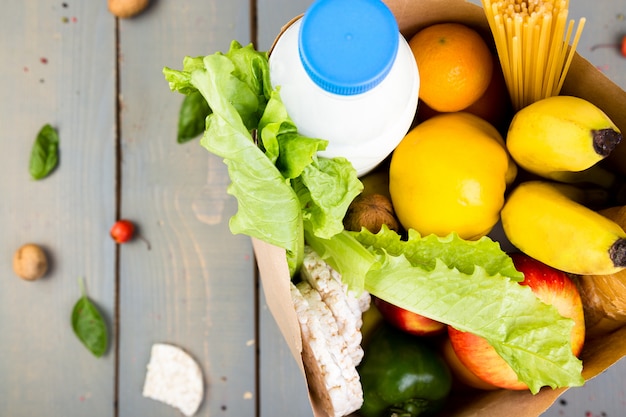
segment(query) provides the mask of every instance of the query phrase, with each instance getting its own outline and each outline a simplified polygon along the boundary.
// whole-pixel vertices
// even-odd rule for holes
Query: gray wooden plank
[[[103,3],[67,1],[65,8],[60,1],[43,0],[36,2],[12,2],[4,4],[0,19],[0,88],[3,92],[0,104],[0,134],[3,150],[0,154],[0,187],[3,197],[0,206],[0,251],[2,255],[0,289],[0,416],[68,415],[112,416],[113,412],[113,389],[114,359],[111,350],[102,359],[96,359],[76,339],[71,328],[70,317],[73,305],[79,298],[78,277],[85,277],[88,291],[111,325],[114,299],[114,245],[108,236],[108,228],[114,217],[113,135],[114,129],[114,22]],[[49,177],[37,182],[31,180],[28,171],[30,149],[37,133],[44,123],[51,123],[60,134],[60,166]],[[12,271],[12,253],[22,244],[30,241],[43,245],[49,253],[52,267],[47,276],[36,282],[23,282]]]
[[[258,48],[261,50],[268,50],[271,46],[276,37],[280,32],[281,28],[293,18],[303,13],[313,2],[313,0],[298,0],[294,1],[284,0],[257,0],[257,32]]]
[[[292,416],[305,417],[313,415],[308,399],[308,392],[299,368],[293,356],[265,302],[265,297],[261,296],[261,301],[259,341],[260,347],[259,369],[260,373],[259,387],[260,393],[260,417],[285,416]]]
[[[151,242],[151,251],[141,240],[122,247],[120,262],[120,313],[122,320],[120,339],[120,377],[119,416],[172,416],[172,409],[158,402],[141,396],[151,343],[166,342],[180,346],[197,359],[204,371],[208,394],[197,415],[252,416],[256,414],[256,359],[254,262],[249,239],[243,236],[233,236],[228,229],[228,220],[235,211],[237,202],[225,192],[228,180],[224,163],[199,146],[198,140],[181,145],[176,142],[176,125],[182,96],[170,91],[162,75],[163,65],[180,69],[184,55],[194,56],[227,50],[232,39],[245,43],[249,42],[249,2],[241,0],[228,2],[211,1],[157,2],[147,11],[135,19],[120,21],[120,65],[122,108],[121,119],[122,154],[122,216],[137,221],[141,234]]]
[[[265,296],[261,291],[260,302],[259,329],[260,337],[260,355],[259,359],[260,377],[259,383],[260,397],[260,416],[267,417],[293,415],[304,417],[313,415],[308,400],[306,387],[302,380],[302,375],[265,302]],[[288,1],[284,0],[257,0],[257,7],[257,42],[258,50],[268,50],[284,25],[294,17],[304,12],[313,0]]]
[[[626,406],[626,390],[624,382],[626,378],[626,360],[622,360],[599,376],[586,383],[585,387],[569,389],[541,416],[546,417],[580,416],[593,417],[623,416]]]
[[[622,37],[626,35],[626,3],[622,0],[598,0],[593,2],[583,1],[570,1],[570,18],[577,20],[584,17],[586,21],[580,41],[577,48],[577,52],[593,64],[610,79],[622,88],[626,90],[626,58],[621,55],[618,46]],[[615,48],[599,48],[592,51],[593,46],[600,44],[616,44]]]

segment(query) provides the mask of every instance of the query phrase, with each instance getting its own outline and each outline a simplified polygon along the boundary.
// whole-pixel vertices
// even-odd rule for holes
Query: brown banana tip
[[[592,130],[593,141],[593,145],[595,152],[599,155],[603,157],[607,157],[621,141],[623,137],[620,132],[610,128],[605,129],[597,130]]]
[[[609,255],[615,266],[616,267],[626,267],[626,238],[619,238],[612,244],[609,250]]]

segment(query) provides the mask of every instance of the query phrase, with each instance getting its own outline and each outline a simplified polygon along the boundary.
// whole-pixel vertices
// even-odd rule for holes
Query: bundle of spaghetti
[[[514,107],[518,110],[538,100],[559,94],[572,61],[586,18],[581,18],[574,33],[575,20],[567,21],[569,0],[481,0],[494,40],[496,48],[505,79]]]

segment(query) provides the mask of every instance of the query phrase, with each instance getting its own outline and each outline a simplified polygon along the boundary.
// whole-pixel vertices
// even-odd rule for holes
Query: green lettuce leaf
[[[349,232],[345,230],[329,239],[321,238],[310,231],[310,223],[304,229],[306,241],[321,258],[336,270],[341,273],[342,282],[347,285],[349,290],[359,294],[365,289],[365,276],[371,271],[380,267],[380,263],[376,256],[365,247]]]
[[[385,228],[376,235],[364,230],[358,233],[346,232],[328,239],[322,239],[307,233],[305,228],[306,240],[319,255],[342,275],[342,280],[355,292],[366,291],[397,306],[485,338],[535,394],[543,386],[557,388],[583,385],[581,361],[572,354],[570,338],[573,321],[562,317],[555,308],[540,301],[528,286],[519,285],[520,273],[516,271],[509,256],[500,250],[497,243],[485,238],[475,242],[465,241],[454,235],[444,237],[430,236],[422,237],[413,232],[407,241],[402,241],[396,233]]]
[[[481,267],[476,267],[473,274],[468,275],[447,266],[438,260],[434,269],[427,271],[413,265],[403,256],[381,255],[382,267],[369,271],[365,280],[365,290],[396,305],[450,325],[459,330],[469,332],[485,338],[498,353],[516,372],[520,380],[528,385],[532,393],[537,393],[542,386],[558,387],[583,385],[584,381],[581,375],[582,362],[572,354],[570,340],[573,320],[561,317],[554,307],[541,302],[530,289],[500,275],[489,275]]]
[[[303,248],[302,216],[299,201],[295,192],[273,163],[255,143],[250,132],[243,122],[240,112],[244,112],[249,118],[259,108],[253,103],[257,98],[256,94],[248,94],[247,110],[242,110],[246,106],[240,105],[238,110],[231,102],[232,93],[242,98],[246,93],[230,90],[239,88],[239,83],[232,74],[233,67],[224,56],[214,55],[205,58],[206,70],[196,70],[192,73],[191,81],[205,98],[213,112],[207,119],[207,128],[200,143],[212,153],[224,158],[231,182],[226,191],[238,200],[238,210],[231,218],[229,224],[232,234],[243,234],[260,239],[286,249],[290,257],[290,268],[297,269]]]
[[[295,125],[289,117],[277,90],[272,92],[264,113],[259,123],[258,129],[262,147],[265,151],[266,156],[275,164],[285,178],[292,179],[299,177],[307,166],[313,163],[318,151],[324,150],[328,142],[324,140],[311,138],[300,135]]]
[[[343,219],[350,204],[356,196],[362,192],[363,186],[359,180],[353,167],[348,161],[342,158],[325,159],[320,157],[316,162],[306,167],[301,176],[294,186],[298,193],[301,202],[304,219],[309,223],[314,234],[323,238],[329,238],[344,231]]]
[[[474,271],[475,266],[479,265],[490,275],[500,274],[520,283],[524,278],[523,274],[516,269],[511,258],[501,250],[500,244],[485,236],[475,242],[462,239],[456,233],[452,233],[445,237],[440,237],[433,234],[423,237],[416,231],[412,229],[408,231],[408,239],[402,240],[400,236],[383,225],[382,231],[375,235],[365,229],[355,235],[358,241],[367,246],[372,246],[378,249],[385,249],[390,255],[395,256],[402,254],[414,264],[428,270],[434,269],[438,259],[449,267],[457,269],[466,274],[471,275]]]
[[[207,103],[211,113],[206,118],[204,134],[200,142],[208,151],[223,158],[231,181],[227,191],[237,199],[238,211],[231,217],[229,225],[232,233],[247,235],[286,249],[290,271],[294,275],[299,268],[304,250],[304,221],[311,222],[313,232],[327,238],[343,230],[343,217],[350,203],[363,189],[353,167],[347,160],[340,158],[332,159],[318,158],[317,152],[326,148],[328,141],[301,135],[287,113],[278,90],[270,87],[268,54],[256,51],[251,45],[244,47],[234,40],[227,54],[217,53],[203,57],[184,58],[182,71],[164,68],[163,73],[171,89],[187,95],[199,92]]]

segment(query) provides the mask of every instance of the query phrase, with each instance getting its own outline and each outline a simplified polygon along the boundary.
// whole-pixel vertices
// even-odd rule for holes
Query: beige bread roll
[[[613,274],[603,275],[582,275],[576,280],[581,294],[585,311],[585,318],[588,336],[593,337],[609,333],[623,326],[626,322],[626,269]],[[614,221],[626,230],[626,206],[617,206],[598,211],[604,216]]]

